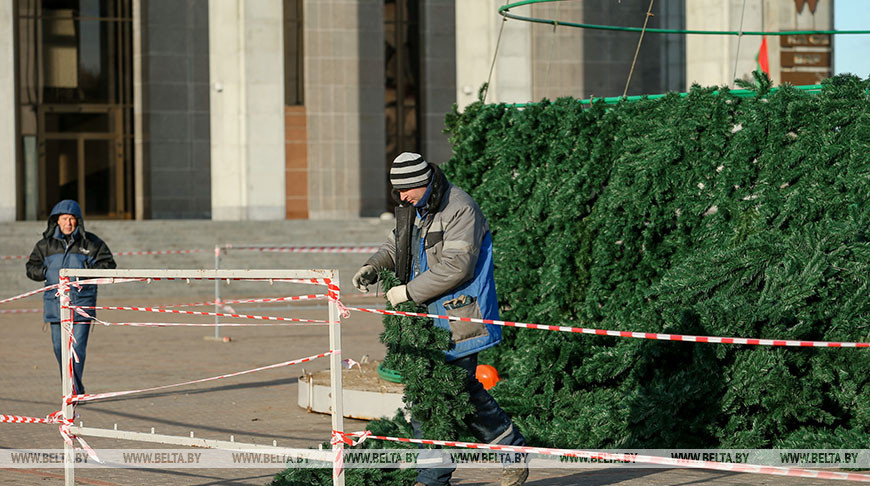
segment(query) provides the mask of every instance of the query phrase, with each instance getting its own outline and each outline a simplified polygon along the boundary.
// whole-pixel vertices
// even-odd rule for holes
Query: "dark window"
[[[420,152],[419,121],[419,61],[421,53],[419,27],[419,0],[385,0],[384,9],[385,69],[386,171],[387,175],[392,161],[398,154],[407,151]],[[387,197],[387,208],[392,209],[391,198]],[[387,187],[388,193],[390,189],[389,183]]]
[[[19,204],[26,219],[44,218],[55,203],[64,198],[77,199],[88,216],[127,218],[132,214],[132,0],[16,0],[20,124],[21,156],[18,163],[24,190]]]
[[[303,105],[303,63],[302,36],[303,32],[302,17],[302,0],[283,0],[283,31],[284,43],[285,105]]]

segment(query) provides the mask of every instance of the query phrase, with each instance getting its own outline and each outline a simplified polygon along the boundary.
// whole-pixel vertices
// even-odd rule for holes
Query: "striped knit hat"
[[[390,182],[394,189],[399,190],[403,190],[427,186],[432,176],[432,171],[428,164],[419,153],[404,152],[394,159],[390,171]]]

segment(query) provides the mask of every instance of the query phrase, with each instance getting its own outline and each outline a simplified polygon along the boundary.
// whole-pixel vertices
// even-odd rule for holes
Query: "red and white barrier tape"
[[[340,354],[340,350],[333,350],[308,357],[247,370],[201,379],[180,383],[147,388],[142,389],[94,394],[73,395],[69,397],[65,397],[65,403],[75,403],[122,396],[146,392],[161,390],[188,385],[201,383],[239,376],[256,372],[288,366],[304,363],[319,358],[335,354]]]
[[[194,307],[217,305],[232,313],[236,313],[229,304],[236,304],[259,303],[311,300],[327,298],[327,294],[317,294],[315,295],[278,298],[256,299],[234,300],[222,301],[218,302],[212,301],[192,303],[172,304],[157,306],[154,308]],[[0,309],[0,315],[7,314],[42,313],[44,309],[38,308],[31,308],[29,309]],[[344,314],[345,319],[348,314]]]
[[[380,245],[340,246],[258,246],[252,245],[234,246],[230,244],[219,248],[224,251],[232,249],[237,250],[269,252],[308,253],[375,253]],[[125,251],[113,252],[113,256],[171,255],[172,254],[189,254],[214,251],[210,249],[186,249],[182,250],[159,250]],[[30,258],[28,255],[6,255],[0,257],[0,261],[9,260],[18,260]]]
[[[75,281],[70,284],[74,287],[79,287],[82,285],[97,284],[122,283],[147,280],[145,279],[131,279],[109,278],[96,278],[98,279],[81,280]],[[56,284],[50,285],[15,296],[1,300],[0,299],[0,304],[2,304],[18,300],[37,294],[57,289],[59,289],[63,284],[60,283]]]
[[[275,282],[305,284],[318,285],[327,285],[331,280],[327,278],[295,279],[251,278],[253,277],[235,277],[231,278],[219,277],[153,277],[131,278],[109,277],[103,277],[84,280],[79,280],[75,283],[82,285],[95,285],[134,282],[169,281],[216,281],[214,280],[227,281],[262,282]]]
[[[156,255],[179,254],[189,254],[210,251],[205,249],[190,249],[188,250],[168,250],[146,251],[131,251],[113,252],[113,256],[122,256],[145,255]]]
[[[88,455],[90,457],[99,463],[103,463],[96,453],[83,438],[76,435],[71,432],[69,424],[63,424],[59,426],[59,431],[65,443],[69,444],[72,447],[76,447],[72,439],[76,439],[79,443],[81,447]]]
[[[333,447],[337,452],[333,469],[333,477],[334,479],[341,475],[344,468],[344,448],[335,446],[346,444],[352,447],[362,442],[372,435],[369,431],[361,432],[361,438],[356,441],[348,438],[349,434],[345,434],[339,431],[333,430],[330,442]]]
[[[16,423],[39,424],[72,424],[74,421],[64,419],[62,415],[58,415],[58,411],[43,418],[32,417],[0,414],[0,423]]]
[[[339,287],[331,283],[331,279],[273,279],[251,278],[239,278],[219,279],[206,277],[188,278],[124,278],[111,277],[107,278],[95,278],[75,281],[72,285],[76,287],[83,285],[96,285],[113,284],[135,282],[145,282],[163,280],[167,281],[214,280],[255,281],[264,281],[320,285],[324,285],[328,287],[329,291],[328,297],[336,300],[339,291]],[[59,288],[62,284],[56,284],[47,286],[12,297],[0,300],[0,304],[6,303],[22,299],[30,296]]]
[[[76,341],[73,331],[74,317],[70,311],[69,318],[61,318],[60,325],[68,336],[68,340],[66,344],[68,349],[68,357],[65,370],[66,378],[71,382],[71,393],[75,394],[76,390],[74,376],[74,362],[79,363],[79,358],[74,348]],[[73,416],[68,419],[64,417],[64,423],[59,425],[59,432],[66,444],[75,447],[74,439],[78,439],[79,443],[89,456],[93,457],[96,461],[101,462],[91,447],[86,443],[84,439],[76,436],[70,431],[70,424],[65,422],[75,417],[74,411]],[[65,316],[67,311],[70,307],[70,293],[59,291],[59,303],[61,311],[61,316]],[[69,277],[60,276],[58,287],[62,289],[68,289],[71,283]],[[63,410],[51,414],[56,417],[63,417]]]
[[[129,251],[113,252],[112,256],[124,256],[147,255],[157,255],[180,254],[189,254],[209,251],[211,250],[199,249],[190,249],[186,250],[166,250],[144,251]],[[0,261],[5,260],[11,260],[26,259],[30,257],[26,255],[13,255],[9,256],[0,256]]]
[[[218,305],[257,303],[310,300],[323,299],[328,296],[325,294],[313,294],[311,295],[307,295],[287,297],[254,299],[228,300],[221,300],[217,302]],[[204,306],[211,306],[216,304],[216,301],[206,301],[204,302],[172,304],[153,306],[156,308],[193,307]]]
[[[251,327],[284,326],[298,326],[303,325],[322,326],[327,324],[321,323],[280,323],[276,322],[254,323],[178,323],[156,322],[109,322],[94,318],[94,323],[106,326],[152,327]]]
[[[82,279],[72,281],[72,285],[98,285],[115,284],[147,281],[147,278],[132,278],[110,277],[102,277],[98,278]]]
[[[870,482],[870,475],[865,474],[821,471],[797,468],[726,463],[711,461],[680,459],[643,455],[610,453],[593,451],[486,444],[449,441],[405,438],[372,435],[370,431],[351,433],[344,433],[333,430],[333,443],[343,442],[353,446],[369,439],[475,449],[479,449],[569,457],[577,457],[601,459],[613,461],[641,463],[745,473],[752,473],[782,476]],[[360,439],[353,442],[354,436]]]
[[[71,312],[68,319],[61,319],[60,324],[69,338],[67,343],[68,349],[68,359],[66,365],[66,377],[71,383],[71,390],[74,395],[76,392],[74,377],[74,363],[79,363],[80,361],[74,347],[77,342],[73,332],[74,317]],[[76,447],[73,439],[77,440],[81,446],[91,458],[100,463],[102,462],[94,451],[83,438],[77,436],[70,431],[70,424],[66,422],[75,416],[68,419],[64,418],[64,423],[59,425],[59,431],[65,443],[72,447]],[[61,316],[65,315],[67,309],[70,309],[70,294],[59,290],[59,303],[61,311]],[[61,276],[58,285],[58,289],[67,289],[71,287],[82,288],[78,282],[70,282],[70,278]],[[63,411],[58,411],[51,415],[57,417],[63,417]]]
[[[0,423],[48,424],[59,426],[59,431],[64,441],[73,446],[73,439],[76,439],[89,456],[101,463],[102,462],[91,447],[87,443],[84,439],[71,433],[69,427],[73,424],[73,420],[64,418],[61,411],[57,411],[43,418],[30,417],[24,416],[4,415],[0,414]]]
[[[6,299],[0,300],[0,304],[2,304],[18,300],[37,294],[45,292],[56,289],[61,285],[59,284],[55,284],[53,285],[47,286],[15,296]]]
[[[215,306],[223,309],[228,312],[234,313],[236,312],[230,305],[226,305],[223,301],[219,300],[217,301],[212,301],[192,303],[171,304],[155,306],[153,307],[158,308],[164,308],[187,307]]]
[[[342,474],[344,461],[344,447],[336,448],[336,446],[347,442],[341,434],[340,432],[333,430],[331,440],[330,442],[334,450],[337,449],[337,452],[333,466],[333,481]],[[352,440],[350,444],[353,444]]]
[[[442,315],[348,307],[338,301],[343,314],[347,316],[347,311],[354,311],[387,315],[426,317],[513,327],[629,338],[722,344],[733,344],[787,347],[839,347],[870,348],[870,342],[845,342],[792,340],[688,335],[609,330],[495,320],[458,317]],[[117,310],[129,310],[179,313],[225,317],[278,320],[287,320],[295,322],[328,323],[328,321],[304,320],[285,318],[241,315],[233,313],[196,313],[189,311],[174,311],[158,308],[114,307],[97,307],[94,309]],[[277,281],[286,282],[325,285],[330,289],[326,297],[332,300],[338,300],[339,287],[331,283],[330,279],[282,279]],[[76,285],[115,283],[150,280],[148,279],[126,279],[103,278],[77,281]],[[0,304],[6,303],[59,287],[60,283],[3,300],[0,300]],[[224,301],[223,304],[234,303],[265,302],[296,299],[282,298],[278,299],[252,299],[244,301]],[[39,312],[38,309],[0,311],[0,313]],[[187,280],[185,279],[167,278],[154,280]],[[214,305],[213,301],[201,305]],[[199,278],[195,280],[212,280],[207,278]],[[235,280],[250,280],[248,279],[231,279]]]
[[[537,329],[617,337],[673,341],[771,346],[808,347],[839,347],[870,348],[870,342],[840,342],[784,340],[750,338],[703,336],[605,330],[600,329],[547,325],[475,318],[458,317],[442,315],[350,307],[345,308],[349,310],[376,314],[438,318],[466,322],[472,322],[510,327]]]
[[[320,326],[327,324],[322,323],[174,323],[152,322],[105,322],[95,318],[96,323],[108,326],[150,327],[257,327],[305,325]]]
[[[186,303],[170,304],[154,306],[154,308],[166,308],[189,307],[195,307],[208,306],[221,305],[223,301],[214,302],[216,301],[206,301],[204,302]]]
[[[108,278],[97,278],[86,280],[79,280],[78,284],[102,284],[121,283],[137,281],[143,281],[147,282],[154,281],[212,281],[216,280],[227,281],[266,282],[276,282],[306,284],[321,285],[326,285],[331,279],[319,279],[315,278],[309,279],[283,279],[263,278],[241,277],[228,278],[222,277],[164,277],[142,278],[126,278],[110,277]]]
[[[314,300],[327,298],[327,294],[312,294],[310,295],[292,296],[276,298],[247,299],[237,300],[222,300],[221,303],[226,304],[238,304],[259,303],[278,302],[293,301]]]
[[[9,314],[30,313],[39,313],[43,312],[43,309],[38,309],[32,308],[34,309],[0,309],[0,314]]]
[[[349,312],[340,300],[340,289],[338,285],[331,282],[331,279],[326,278],[328,279],[324,279],[328,290],[327,299],[331,302],[336,302],[339,309],[343,317],[348,318],[349,316]]]
[[[69,351],[69,357],[67,370],[69,378],[72,381],[73,393],[75,393],[75,383],[73,379],[74,375],[73,370],[73,363],[79,363],[79,358],[73,346],[78,343],[75,338],[73,330],[74,320],[74,314],[70,305],[70,296],[68,292],[63,292],[59,290],[58,293],[60,310],[63,317],[66,309],[71,309],[70,316],[68,319],[61,318],[60,325],[68,334],[69,339],[67,344]],[[71,284],[69,277],[59,277],[58,288],[68,288]]]
[[[9,255],[5,256],[0,256],[0,261],[7,260],[11,260],[26,259],[29,257],[26,255]]]
[[[378,250],[379,245],[341,246],[266,246],[244,245],[240,246],[226,245],[221,249],[228,250],[259,251],[264,252],[299,253],[374,253]]]
[[[265,316],[224,313],[189,311],[162,308],[140,307],[104,306],[82,306],[80,307],[75,307],[76,311],[79,315],[83,315],[78,309],[109,310],[133,311],[176,314],[227,317],[261,320],[297,322],[328,324],[330,321],[323,320],[319,320]]]
[[[333,429],[330,443],[337,452],[333,472],[334,470],[333,476],[334,478],[340,475],[343,469],[344,459],[344,448],[337,448],[335,447],[341,444],[345,444],[351,447],[355,446],[363,442],[372,435],[370,431],[366,431],[353,434],[347,434]],[[352,436],[359,437],[355,442],[351,437]]]
[[[143,389],[99,394],[89,394],[68,396],[64,397],[64,403],[75,405],[80,402],[89,401],[105,398],[115,397],[200,383],[226,378],[244,375],[250,373],[303,363],[322,357],[334,354],[340,354],[340,350],[334,350],[304,358],[228,374],[180,383]],[[71,433],[70,427],[73,423],[73,419],[64,419],[62,411],[57,411],[43,418],[0,414],[0,423],[59,424],[59,431],[65,443],[74,446],[73,439],[76,439],[89,456],[98,462],[103,463],[94,451],[83,438]],[[70,359],[69,373],[72,378],[72,359]]]

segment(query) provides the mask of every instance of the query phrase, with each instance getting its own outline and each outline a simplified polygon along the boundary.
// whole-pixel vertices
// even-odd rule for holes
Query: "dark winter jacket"
[[[37,242],[26,265],[27,276],[34,281],[45,281],[46,286],[57,284],[59,280],[59,272],[61,268],[115,269],[116,265],[111,252],[105,243],[95,235],[85,231],[83,218],[79,204],[72,200],[64,200],[55,205],[50,214],[47,227],[42,239]],[[84,285],[80,289],[72,288],[70,292],[72,306],[96,306],[97,285]],[[60,322],[59,300],[55,290],[44,292],[44,321],[49,322]],[[72,214],[77,220],[76,228],[72,234],[65,238],[58,225],[58,217],[62,214]],[[90,320],[80,315],[74,315],[74,321],[85,321]],[[84,310],[91,315],[95,315],[95,310]]]
[[[424,208],[419,208],[409,249],[412,254],[411,278],[407,285],[407,294],[414,302],[426,305],[431,314],[499,320],[498,305],[494,277],[492,240],[487,221],[478,205],[466,192],[450,183],[437,166],[430,164],[434,172],[430,193]],[[451,332],[452,347],[445,355],[449,361],[473,354],[498,344],[502,340],[501,328],[497,325],[435,319],[435,324]],[[377,269],[394,267],[397,254],[396,231],[390,238],[367,262]]]

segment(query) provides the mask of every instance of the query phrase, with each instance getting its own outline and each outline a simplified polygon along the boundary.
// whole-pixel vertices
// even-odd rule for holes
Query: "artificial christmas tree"
[[[870,341],[870,304],[868,300],[870,200],[870,112],[868,81],[845,75],[828,80],[815,96],[787,86],[772,92],[768,78],[757,75],[752,97],[737,96],[727,89],[694,87],[684,98],[674,93],[656,100],[585,106],[569,98],[522,107],[476,103],[447,118],[455,155],[443,168],[454,183],[467,189],[480,204],[491,225],[496,253],[496,278],[505,320],[635,331],[808,340]],[[486,354],[506,379],[494,389],[494,396],[514,418],[532,444],[563,447],[865,447],[870,436],[870,402],[856,398],[870,391],[870,362],[862,349],[769,348],[634,340],[505,328],[506,342]]]
[[[786,85],[773,91],[768,77],[757,73],[751,97],[724,89],[694,87],[687,95],[669,94],[659,99],[585,105],[569,98],[522,107],[478,102],[448,116],[447,127],[455,154],[443,168],[452,183],[465,189],[482,206],[493,235],[496,279],[503,320],[659,333],[787,339],[870,342],[870,81],[847,75],[826,80],[816,95]],[[503,344],[484,352],[483,361],[495,365],[503,380],[490,391],[532,445],[571,448],[869,448],[870,440],[870,362],[866,348],[790,348],[637,340],[505,327]],[[462,419],[448,413],[444,418],[448,435]],[[385,342],[402,340],[398,330],[385,331]],[[423,397],[435,381],[418,389]]]

